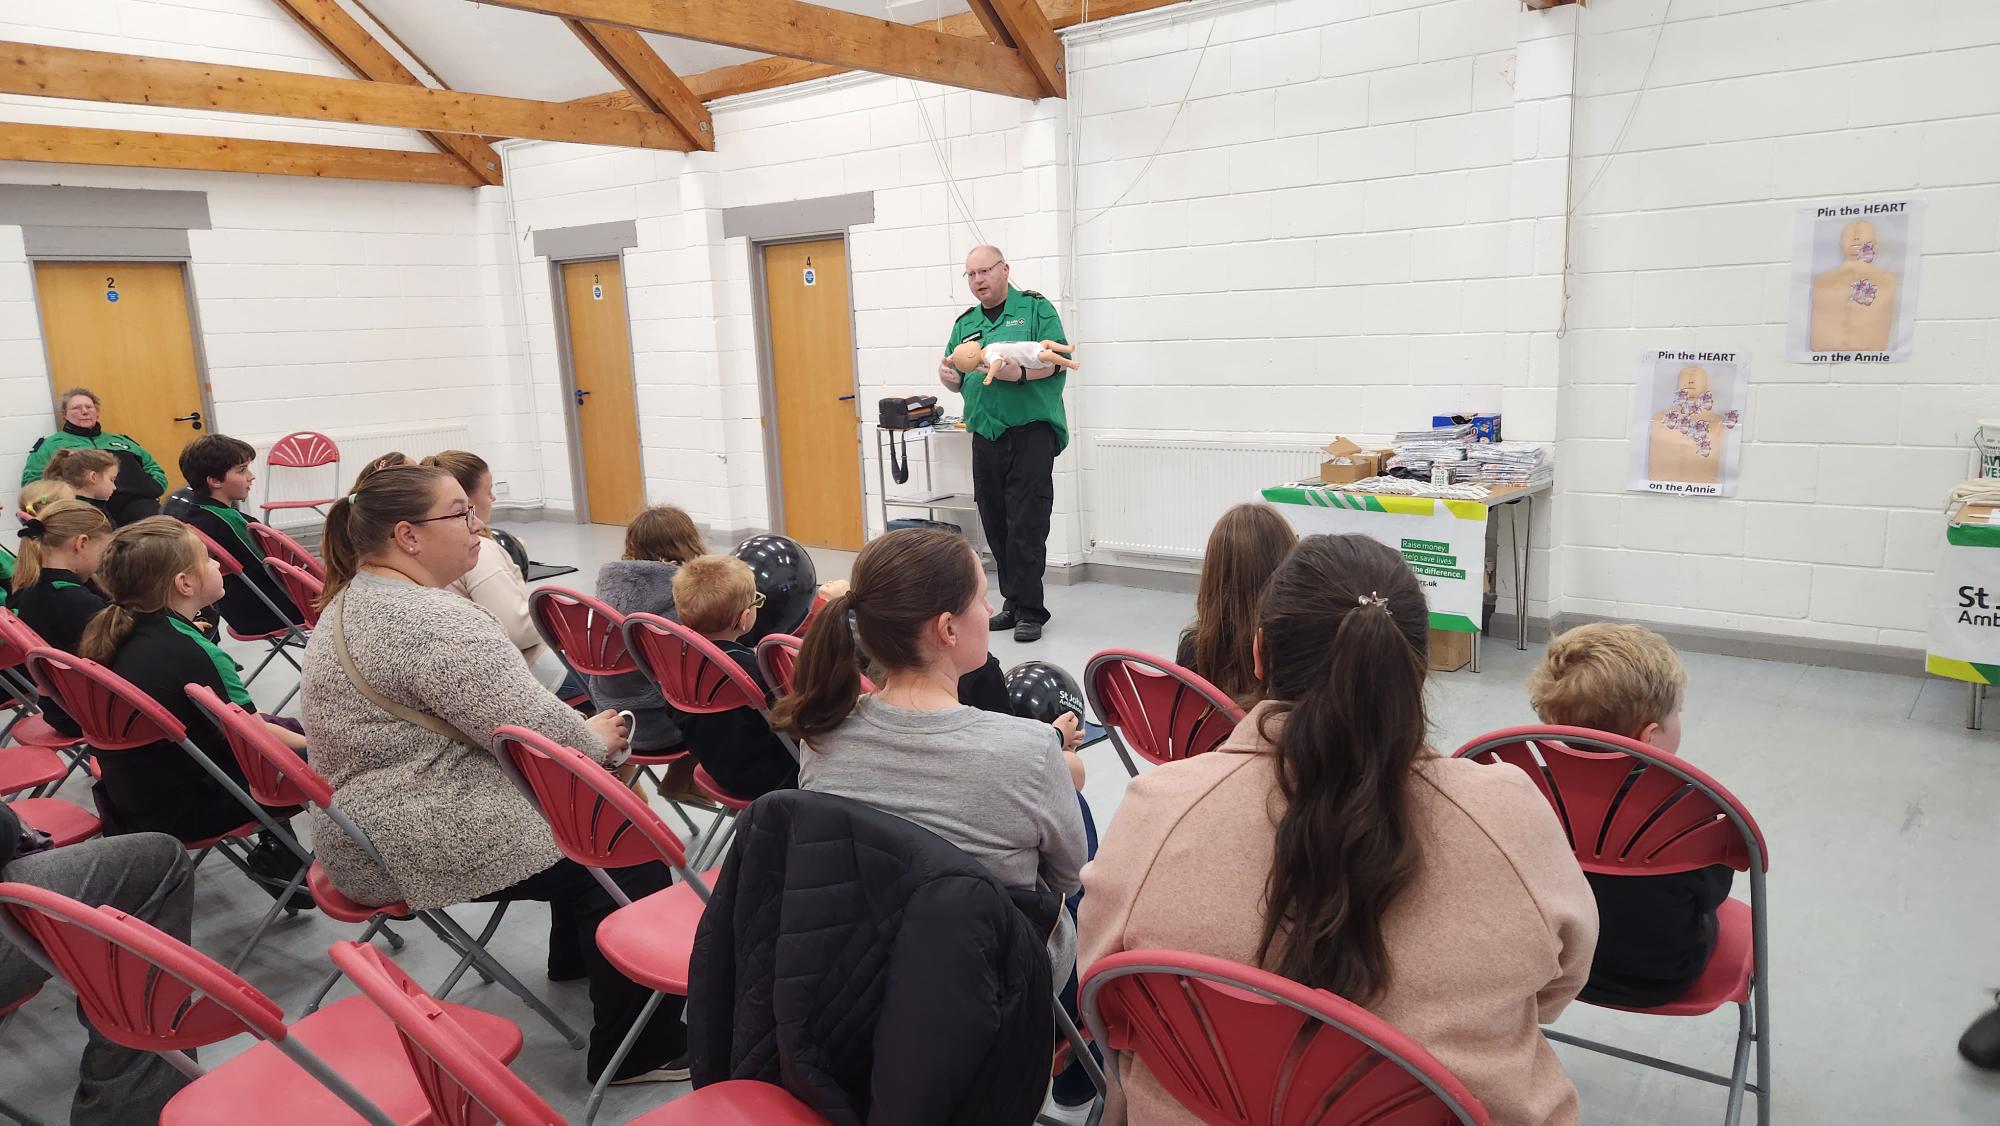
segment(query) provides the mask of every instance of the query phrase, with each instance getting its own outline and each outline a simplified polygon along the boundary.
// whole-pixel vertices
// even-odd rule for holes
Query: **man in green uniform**
[[[1037,641],[1049,617],[1042,585],[1053,500],[1053,461],[1069,441],[1062,396],[1066,372],[1060,367],[1032,374],[1006,360],[990,367],[991,381],[976,373],[963,379],[947,359],[940,362],[939,375],[946,388],[963,394],[966,426],[972,432],[974,495],[983,530],[996,562],[1004,606],[989,622],[994,631],[1013,629],[1016,641]],[[1000,249],[981,245],[969,252],[964,275],[977,302],[957,319],[945,348],[946,356],[963,341],[976,340],[981,344],[1049,340],[1068,344],[1056,310],[1042,294],[1011,287],[1008,266]]]

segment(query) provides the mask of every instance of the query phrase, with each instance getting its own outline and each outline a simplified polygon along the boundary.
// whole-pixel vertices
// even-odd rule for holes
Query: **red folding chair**
[[[106,1037],[130,1049],[154,1051],[194,1081],[171,1098],[160,1117],[161,1126],[209,1126],[220,1122],[254,1121],[299,1126],[352,1124],[356,1115],[377,1126],[436,1122],[418,1081],[380,1010],[361,997],[351,997],[287,1025],[282,1008],[249,982],[161,930],[111,907],[92,907],[41,888],[0,882],[0,933],[75,991],[85,1018]],[[452,1005],[448,1011],[466,1036],[505,1060],[517,1055],[523,1042],[519,1029],[503,1018]],[[261,1042],[206,1072],[186,1052],[246,1033]]]
[[[310,574],[317,580],[324,581],[326,572],[320,560],[298,541],[285,533],[262,522],[249,522],[248,526],[253,538],[267,560],[281,560]]]
[[[566,1123],[562,1116],[509,1069],[378,949],[355,943],[339,943],[330,948],[331,957],[393,1024],[410,1067],[416,1072],[440,1126],[552,1126]],[[824,1126],[825,1122],[780,1087],[751,1080],[726,1081],[700,1088],[627,1122],[627,1126]]]
[[[760,671],[775,693],[781,696],[792,692],[796,666],[802,646],[802,637],[787,634],[771,634],[759,641],[754,649]]]
[[[267,570],[299,608],[305,627],[309,630],[317,626],[321,611],[318,604],[323,588],[322,580],[304,569],[282,559],[270,556],[264,563]]]
[[[1084,685],[1091,706],[1130,774],[1138,775],[1132,752],[1152,764],[1159,765],[1211,751],[1226,740],[1246,714],[1225,694],[1197,674],[1174,663],[1136,651],[1111,649],[1096,654],[1086,666]]]
[[[1745,1093],[1757,1095],[1759,1126],[1770,1124],[1770,1057],[1766,877],[1769,853],[1761,830],[1742,803],[1720,784],[1684,760],[1628,738],[1582,728],[1540,725],[1505,729],[1476,738],[1458,750],[1454,757],[1513,764],[1529,775],[1557,813],[1580,865],[1586,872],[1627,877],[1683,873],[1719,864],[1749,873],[1751,903],[1727,899],[1718,912],[1718,939],[1704,972],[1684,997],[1667,1005],[1626,1011],[1672,1016],[1700,1016],[1727,1004],[1736,1004],[1739,1024],[1732,1075],[1725,1076],[1544,1028],[1548,1039],[1726,1087],[1729,1091],[1725,1123],[1739,1122]],[[1756,1083],[1747,1081],[1751,1045],[1756,1049]]]
[[[79,725],[94,754],[153,753],[139,750],[160,742],[173,742],[241,806],[251,819],[217,836],[183,843],[199,864],[212,851],[218,852],[254,882],[258,881],[248,864],[249,840],[260,827],[272,833],[301,863],[298,873],[276,899],[232,963],[232,968],[242,965],[281,912],[295,915],[289,901],[305,878],[310,855],[278,821],[190,740],[183,724],[164,707],[118,675],[94,662],[45,647],[30,651],[27,660],[29,670],[45,695],[52,696]]]
[[[332,786],[300,756],[273,735],[261,720],[203,686],[191,684],[184,687],[190,699],[223,730],[253,796],[264,805],[308,805],[320,810],[374,862],[383,863],[368,836],[337,807]],[[546,1020],[576,1048],[585,1041],[499,963],[486,947],[509,905],[496,904],[480,937],[473,938],[443,910],[415,911],[403,902],[375,905],[362,904],[339,891],[314,858],[306,882],[318,909],[338,922],[368,924],[360,942],[385,932],[394,948],[401,949],[404,941],[386,926],[390,920],[418,919],[461,958],[439,989],[439,997],[447,995],[468,967],[490,983],[498,981]],[[337,972],[324,982],[303,1011],[314,1013],[340,976]]]
[[[640,613],[627,616],[623,630],[626,647],[640,670],[658,685],[666,702],[687,714],[713,714],[745,707],[754,708],[769,719],[768,702],[759,688],[741,668],[714,643],[677,622],[656,615]],[[694,773],[695,784],[724,808],[728,819],[697,850],[696,868],[711,856],[718,861],[734,825],[734,814],[749,805],[749,800],[721,789],[705,769],[697,767]],[[799,751],[789,738],[778,736],[795,760]]]
[[[576,590],[543,585],[530,591],[529,608],[538,632],[579,684],[587,677],[607,677],[640,672],[639,667],[626,648],[623,633],[625,616],[610,605]],[[659,789],[665,785],[656,768],[673,764],[689,756],[685,748],[657,753],[635,752],[627,759]],[[693,836],[701,831],[680,803],[666,799]]]
[[[324,516],[324,508],[338,499],[340,454],[336,443],[325,435],[315,432],[295,432],[280,439],[269,451],[266,462],[270,477],[266,488],[267,496],[279,479],[274,470],[281,468],[307,470],[332,465],[332,473],[325,491],[335,495],[315,496],[309,491],[306,499],[267,500],[260,506],[267,515],[275,511],[299,509],[310,509]]]
[[[1489,1126],[1487,1110],[1443,1064],[1402,1031],[1349,1000],[1255,968],[1206,955],[1163,950],[1134,950],[1107,957],[1088,968],[1081,979],[1081,1007],[1094,1040],[1108,1051],[1134,1052],[1160,1084],[1186,1109],[1213,1126],[1446,1126]]]
[[[283,625],[279,629],[257,634],[243,634],[225,620],[224,625],[230,637],[241,642],[264,641],[270,648],[264,659],[244,681],[246,687],[280,655],[298,671],[300,666],[287,650],[292,645],[303,647],[309,636],[292,615],[279,608],[260,587],[249,579],[242,565],[234,556],[199,529],[190,524],[185,526],[196,535],[209,554],[219,564],[225,584],[232,581],[249,589]],[[298,690],[296,684],[274,711],[282,711]]]
[[[557,845],[567,858],[588,868],[619,907],[601,922],[595,936],[601,952],[623,975],[655,990],[591,1090],[584,1116],[586,1126],[593,1123],[608,1085],[662,1000],[667,994],[686,996],[694,934],[711,890],[708,880],[689,869],[684,845],[648,804],[607,769],[580,752],[524,727],[497,728],[502,763],[543,813]],[[658,861],[667,864],[679,883],[634,902],[605,871]]]
[[[70,755],[72,768],[88,761],[81,750],[82,738],[64,735],[50,726],[43,714],[37,689],[25,668],[26,654],[32,649],[45,646],[46,642],[28,625],[4,607],[0,607],[0,690],[7,698],[0,705],[13,714],[6,724],[0,727],[0,743],[11,737],[18,746],[65,752]]]

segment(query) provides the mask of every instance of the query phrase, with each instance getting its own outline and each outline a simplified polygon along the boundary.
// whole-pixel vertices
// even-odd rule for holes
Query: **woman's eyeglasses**
[[[468,531],[474,530],[474,513],[469,507],[461,511],[455,511],[437,516],[406,521],[413,524],[421,524],[456,519],[462,520]]]

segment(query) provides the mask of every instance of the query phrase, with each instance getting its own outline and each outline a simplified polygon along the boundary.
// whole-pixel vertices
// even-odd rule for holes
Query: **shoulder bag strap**
[[[325,621],[336,658],[347,679],[366,700],[386,713],[435,733],[445,736],[469,748],[483,751],[487,749],[484,744],[437,717],[400,704],[381,695],[366,678],[361,675],[352,660],[345,640],[342,622],[345,595],[344,591],[331,605]]]

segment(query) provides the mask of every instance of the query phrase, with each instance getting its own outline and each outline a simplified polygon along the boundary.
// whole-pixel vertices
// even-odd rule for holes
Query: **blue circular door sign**
[[[594,300],[603,300],[603,289],[601,285],[594,285],[592,289],[592,295]]]
[[[117,303],[120,299],[120,295],[118,291],[114,289],[110,289],[106,291],[106,300],[111,303]]]

